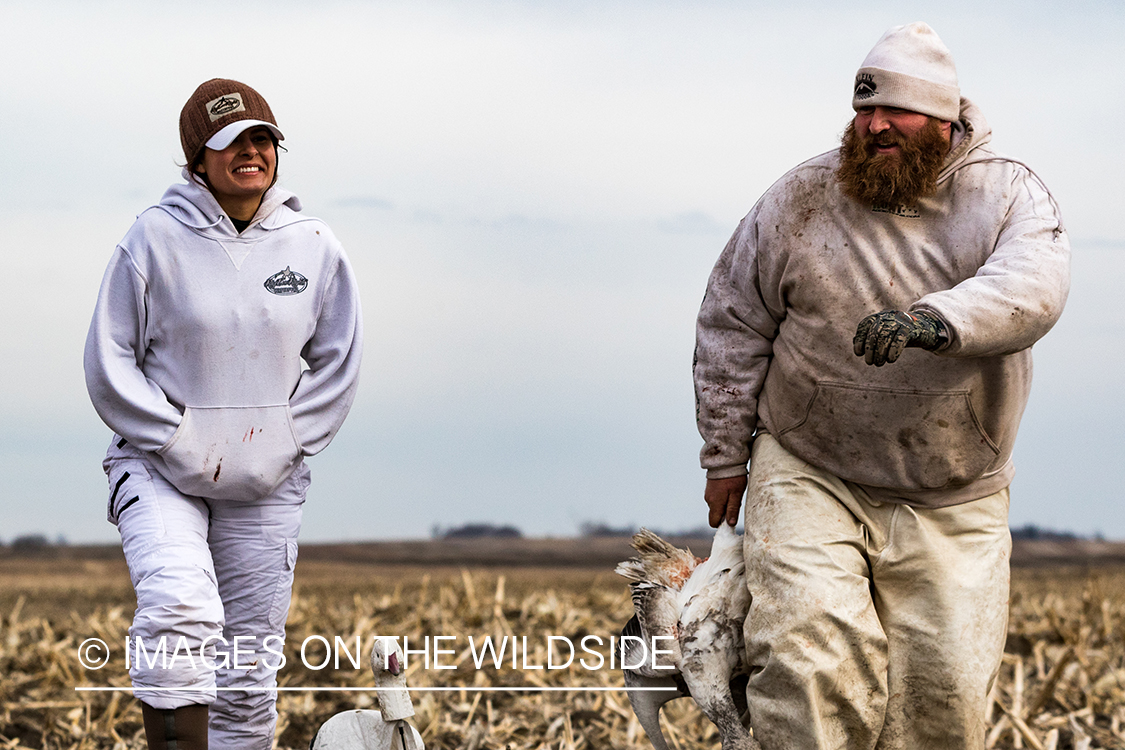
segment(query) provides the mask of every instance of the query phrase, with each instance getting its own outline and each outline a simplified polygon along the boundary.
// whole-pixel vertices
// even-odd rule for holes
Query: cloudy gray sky
[[[106,486],[99,464],[109,437],[85,396],[81,348],[104,265],[136,215],[179,178],[178,112],[197,84],[214,76],[245,80],[267,97],[287,137],[281,181],[335,228],[359,273],[368,336],[361,391],[350,418],[328,451],[312,460],[314,481],[305,515],[305,540],[413,537],[469,521],[511,523],[534,535],[571,535],[583,521],[685,529],[705,522],[690,374],[694,318],[710,268],[735,225],[772,181],[800,161],[833,147],[850,114],[850,80],[871,45],[891,25],[924,19],[937,30],[957,60],[963,93],[983,108],[998,148],[1029,163],[1046,180],[1063,208],[1074,251],[1072,295],[1062,321],[1036,348],[1036,383],[1017,446],[1012,521],[1125,539],[1122,481],[1125,345],[1119,301],[1125,281],[1125,152],[1118,129],[1125,118],[1125,6],[1118,2],[642,2],[300,3],[0,2],[0,242],[4,283],[0,303],[7,359],[0,373],[0,541],[36,531],[77,541],[113,541],[117,533],[104,519]]]

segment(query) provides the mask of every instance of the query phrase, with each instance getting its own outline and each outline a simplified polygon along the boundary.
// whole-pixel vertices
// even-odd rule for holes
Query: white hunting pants
[[[302,512],[310,474],[303,462],[274,493],[256,502],[221,501],[183,495],[154,469],[141,453],[116,436],[103,464],[109,480],[108,519],[118,527],[138,606],[130,630],[130,674],[137,698],[159,710],[194,704],[209,704],[209,745],[212,750],[268,750],[272,747],[276,718],[276,668],[284,640]],[[252,689],[216,691],[216,687]],[[137,652],[137,638],[143,643],[143,652]],[[164,641],[164,656],[159,655],[161,637]]]
[[[986,697],[1000,666],[1007,630],[1010,542],[1007,490],[967,503],[936,510],[873,501],[863,489],[820,470],[786,452],[771,435],[755,439],[747,497],[745,544],[747,579],[753,600],[745,626],[745,640],[752,673],[747,692],[754,732],[765,750],[984,750]]]

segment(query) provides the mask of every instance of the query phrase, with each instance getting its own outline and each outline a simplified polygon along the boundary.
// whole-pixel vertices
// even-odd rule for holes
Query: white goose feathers
[[[723,750],[761,750],[741,721],[745,710],[745,661],[742,630],[751,599],[746,585],[741,537],[728,524],[722,524],[715,534],[710,558],[701,560],[643,528],[632,540],[639,556],[619,564],[615,572],[630,580],[635,614],[621,634],[639,636],[651,649],[654,635],[666,638],[656,642],[659,649],[672,651],[655,658],[638,652],[643,648],[633,640],[623,641],[622,665],[644,664],[624,671],[630,701],[655,750],[668,750],[659,726],[659,709],[665,702],[689,694],[719,730]],[[638,687],[665,687],[668,691],[640,691]]]

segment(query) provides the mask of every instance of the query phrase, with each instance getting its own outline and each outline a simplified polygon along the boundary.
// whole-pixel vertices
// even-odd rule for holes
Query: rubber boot
[[[141,701],[142,712],[147,743],[149,750],[208,750],[208,705],[193,704],[174,709],[156,709]]]

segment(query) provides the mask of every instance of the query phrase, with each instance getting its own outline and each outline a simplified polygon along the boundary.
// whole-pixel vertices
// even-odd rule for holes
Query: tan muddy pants
[[[752,675],[747,692],[754,732],[765,750],[872,750],[980,750],[984,747],[986,698],[1001,662],[1006,635],[1011,541],[1007,524],[1008,491],[949,508],[925,509],[873,501],[863,489],[820,470],[786,452],[771,435],[764,434],[754,442],[745,521],[746,570],[753,601],[744,631]]]

